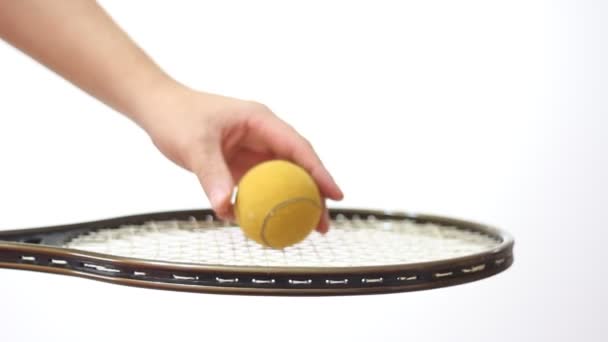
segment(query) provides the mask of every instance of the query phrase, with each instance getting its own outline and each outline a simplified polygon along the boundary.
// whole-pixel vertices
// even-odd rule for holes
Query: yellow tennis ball
[[[322,215],[322,205],[320,193],[315,182],[306,170],[290,162],[279,160],[272,160],[257,165],[247,172],[240,181],[238,186],[234,210],[237,222],[246,236],[265,246],[280,249],[297,243],[305,239],[317,225]]]

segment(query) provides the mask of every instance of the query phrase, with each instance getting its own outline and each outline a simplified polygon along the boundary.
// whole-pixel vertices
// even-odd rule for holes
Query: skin
[[[324,199],[341,200],[344,195],[307,140],[263,104],[194,90],[178,82],[165,73],[111,18],[94,0],[53,1],[43,0],[0,0],[0,37],[97,99],[131,119],[148,133],[155,146],[169,159],[197,176],[215,212],[222,218],[233,218],[233,209],[230,200],[235,184],[248,169],[261,162],[272,159],[286,159],[298,164],[307,170],[316,182]],[[328,230],[327,209],[316,230],[323,233]]]

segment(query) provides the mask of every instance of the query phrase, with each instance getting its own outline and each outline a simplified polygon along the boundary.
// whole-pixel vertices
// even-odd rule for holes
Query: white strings
[[[113,229],[102,229],[74,238],[63,247],[127,257],[174,262],[221,265],[256,266],[302,266],[325,267],[385,265],[433,261],[465,256],[490,250],[499,245],[501,241],[487,235],[454,227],[431,224],[422,224],[407,220],[381,220],[371,216],[366,218],[348,219],[340,217],[332,222],[330,230],[325,236],[315,232],[299,244],[280,250],[262,247],[255,242],[246,238],[238,227],[211,220],[165,221],[155,221],[140,225],[123,226]]]

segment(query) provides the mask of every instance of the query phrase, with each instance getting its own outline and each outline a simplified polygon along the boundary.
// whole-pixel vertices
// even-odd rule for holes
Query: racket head
[[[118,284],[168,290],[214,293],[267,295],[342,295],[417,291],[467,283],[492,276],[509,268],[513,262],[513,238],[505,231],[478,223],[440,216],[358,209],[330,209],[332,228],[329,234],[340,231],[340,224],[352,228],[347,234],[366,228],[373,233],[383,230],[394,231],[398,225],[412,225],[417,229],[444,229],[476,239],[486,239],[493,242],[476,251],[466,251],[460,255],[424,260],[407,259],[400,262],[391,262],[331,264],[325,262],[293,264],[280,264],[214,262],[208,258],[203,261],[166,260],[98,252],[72,243],[83,237],[94,236],[100,232],[118,232],[122,229],[136,229],[154,223],[181,222],[185,225],[189,222],[197,225],[205,234],[211,229],[224,235],[229,229],[238,229],[232,223],[219,220],[210,209],[152,213],[60,226],[0,232],[0,267],[39,271],[84,277]],[[265,250],[260,246],[248,245],[255,250]],[[387,237],[380,237],[380,243],[387,243]],[[316,236],[322,242],[324,237]]]

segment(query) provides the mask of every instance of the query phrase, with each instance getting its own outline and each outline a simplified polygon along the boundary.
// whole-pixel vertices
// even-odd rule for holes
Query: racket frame
[[[343,216],[347,219],[402,220],[451,226],[482,233],[496,238],[499,242],[497,246],[487,251],[456,258],[426,262],[375,266],[333,267],[306,266],[302,267],[266,266],[207,265],[131,258],[58,247],[78,235],[98,229],[141,224],[151,221],[174,220],[218,220],[211,209],[158,212],[74,224],[40,228],[0,231],[0,267],[76,276],[123,285],[167,290],[227,294],[256,295],[293,295],[298,296],[345,295],[402,292],[424,290],[456,285],[475,281],[495,275],[507,269],[512,265],[514,240],[511,235],[500,229],[469,221],[432,215],[357,209],[333,209],[329,211],[332,219]]]

